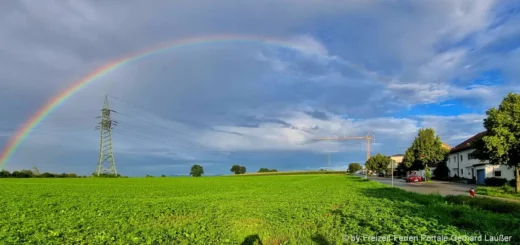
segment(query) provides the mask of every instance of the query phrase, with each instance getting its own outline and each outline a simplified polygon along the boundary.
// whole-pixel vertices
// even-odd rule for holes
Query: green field
[[[0,179],[0,244],[240,244],[342,244],[343,235],[393,235],[410,236],[433,235],[494,235],[498,234],[513,236],[513,242],[520,242],[520,214],[497,210],[493,212],[474,208],[467,205],[452,204],[439,196],[427,196],[394,189],[378,183],[344,175],[286,175],[282,176],[146,178],[99,179],[93,178],[63,179]],[[399,244],[395,241],[377,244]],[[358,244],[374,244],[367,240]],[[421,244],[435,244],[425,241]]]

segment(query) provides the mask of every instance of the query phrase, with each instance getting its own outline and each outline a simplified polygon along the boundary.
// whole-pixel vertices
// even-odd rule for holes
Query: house
[[[392,168],[395,173],[397,167],[403,162],[404,156],[403,154],[398,154],[390,156],[392,163],[388,165],[386,172],[392,174]]]
[[[504,178],[508,180],[514,179],[514,169],[504,165],[493,165],[488,163],[488,161],[481,161],[471,156],[471,154],[474,150],[471,146],[472,143],[482,138],[486,132],[482,132],[475,135],[456,146],[451,149],[449,155],[447,163],[450,177],[458,176],[467,179],[474,179],[477,184],[484,184],[485,178],[494,177]]]

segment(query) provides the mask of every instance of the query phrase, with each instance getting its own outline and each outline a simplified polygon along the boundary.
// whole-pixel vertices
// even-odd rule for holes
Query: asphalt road
[[[393,179],[394,186],[408,191],[427,194],[433,193],[437,193],[444,196],[449,195],[469,195],[469,190],[472,188],[476,189],[477,185],[457,183],[441,181],[421,182],[412,183],[408,183],[403,179]],[[375,181],[389,185],[393,184],[391,178],[379,177],[370,177],[369,175],[369,179]]]

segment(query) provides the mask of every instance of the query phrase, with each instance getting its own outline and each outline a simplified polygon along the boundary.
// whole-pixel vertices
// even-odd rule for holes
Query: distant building
[[[392,161],[393,162],[388,165],[386,173],[392,174],[392,168],[394,172],[395,172],[398,166],[403,163],[404,155],[402,154],[397,154],[390,156],[390,157]]]
[[[449,174],[451,177],[458,176],[467,179],[475,179],[477,184],[484,184],[485,178],[494,177],[504,178],[508,180],[514,179],[514,169],[504,165],[493,165],[486,161],[481,161],[471,156],[471,154],[474,150],[471,146],[472,143],[482,138],[486,132],[482,132],[475,135],[456,146],[451,149],[447,163],[449,170]]]

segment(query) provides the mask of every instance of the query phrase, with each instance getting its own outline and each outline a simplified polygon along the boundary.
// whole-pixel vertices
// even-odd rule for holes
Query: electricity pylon
[[[97,127],[96,125],[96,130],[100,130],[101,139],[100,140],[100,148],[99,157],[96,174],[99,176],[103,173],[110,174],[116,177],[117,175],[116,167],[113,153],[112,140],[112,128],[117,125],[117,121],[112,120],[110,114],[115,111],[110,109],[108,102],[108,98],[106,94],[102,110],[101,116],[95,118],[102,118]]]

